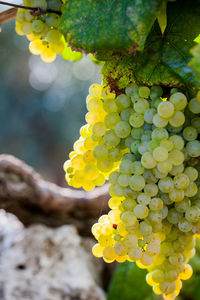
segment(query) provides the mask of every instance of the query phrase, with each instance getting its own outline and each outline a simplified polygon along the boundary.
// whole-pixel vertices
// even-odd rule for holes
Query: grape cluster
[[[69,185],[77,188],[82,187],[86,190],[91,190],[96,186],[102,185],[108,177],[111,172],[118,167],[123,154],[129,151],[120,145],[120,137],[115,134],[114,127],[120,119],[119,113],[117,112],[118,108],[115,98],[115,94],[110,92],[108,88],[103,88],[97,84],[93,84],[89,90],[89,95],[86,100],[87,104],[88,112],[86,115],[86,120],[87,124],[80,128],[80,139],[74,143],[74,151],[69,154],[70,160],[67,160],[64,165],[64,169],[66,173],[66,179]]]
[[[52,12],[44,14],[34,14],[31,10],[23,9],[18,9],[16,20],[16,32],[20,35],[26,35],[26,36],[30,42],[29,47],[31,53],[35,55],[41,55],[41,59],[45,62],[49,63],[55,60],[57,54],[61,54],[65,49],[66,45],[64,37],[58,28],[60,20],[60,16],[57,14]],[[30,7],[38,7],[42,9],[53,11],[61,12],[63,7],[64,0],[23,0],[23,5]]]
[[[189,278],[192,274],[192,270],[187,261],[195,254],[195,234],[200,234],[200,180],[199,176],[200,164],[200,143],[198,139],[200,132],[200,103],[196,97],[188,101],[184,94],[174,87],[163,94],[163,90],[159,85],[149,88],[145,86],[139,87],[135,84],[130,84],[122,94],[116,95],[108,89],[96,84],[90,87],[87,103],[88,111],[86,118],[87,124],[80,129],[81,137],[74,145],[74,150],[70,155],[70,159],[65,164],[66,178],[69,184],[75,187],[82,187],[89,191],[96,185],[102,185],[107,177],[110,183],[109,192],[111,196],[108,204],[111,209],[107,215],[101,216],[97,223],[93,225],[92,232],[98,242],[93,248],[93,254],[97,257],[103,257],[104,261],[110,263],[115,260],[119,262],[130,261],[135,261],[139,267],[148,269],[147,282],[152,286],[155,293],[164,295],[164,299],[174,299],[181,289],[181,281]]]

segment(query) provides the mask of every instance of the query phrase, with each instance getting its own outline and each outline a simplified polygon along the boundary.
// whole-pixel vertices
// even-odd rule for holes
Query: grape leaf
[[[128,51],[126,50],[135,51],[135,49],[142,50],[147,36],[156,18],[163,0],[99,0],[70,0],[66,1],[59,28],[61,30],[69,44],[78,49],[82,49],[86,52],[95,52],[99,50]]]
[[[167,26],[163,35],[157,21],[154,24],[145,44],[144,50],[141,52],[137,52],[135,56],[127,55],[112,54],[112,60],[110,53],[106,58],[106,54],[100,53],[98,58],[101,59],[101,55],[107,61],[103,69],[103,73],[107,79],[108,83],[112,82],[114,80],[118,79],[119,88],[123,88],[126,81],[124,73],[128,74],[129,79],[138,83],[148,85],[160,84],[168,86],[176,86],[184,88],[192,95],[196,93],[196,87],[199,87],[200,82],[197,82],[191,68],[187,66],[192,56],[190,50],[195,44],[194,40],[199,33],[200,23],[200,0],[193,0],[191,6],[191,2],[187,0],[178,0],[175,2],[168,3],[167,14]]]
[[[191,53],[193,56],[190,61],[189,65],[192,69],[194,74],[195,74],[197,80],[200,81],[200,44],[196,45],[195,47],[191,49]],[[198,37],[198,41],[200,39],[199,35]]]
[[[147,285],[145,281],[146,271],[138,268],[135,263],[125,262],[126,263],[119,264],[115,273],[112,279],[108,295],[108,300],[144,300],[155,300],[157,297],[153,295],[151,287]]]

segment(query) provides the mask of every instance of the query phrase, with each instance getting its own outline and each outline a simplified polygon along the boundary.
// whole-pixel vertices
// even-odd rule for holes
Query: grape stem
[[[4,1],[0,1],[0,4],[13,7],[16,8],[20,8],[29,10],[33,11],[30,13],[35,16],[39,16],[43,14],[50,13],[54,13],[59,15],[63,14],[59,11],[57,11],[49,9],[45,9],[38,7],[32,7],[26,6],[10,3]],[[0,24],[2,24],[1,21]],[[0,16],[1,18],[1,13]]]

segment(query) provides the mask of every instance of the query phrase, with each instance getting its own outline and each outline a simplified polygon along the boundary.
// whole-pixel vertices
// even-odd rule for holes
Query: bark
[[[15,18],[17,13],[17,8],[13,8],[9,9],[0,13],[0,25],[11,20]]]
[[[100,216],[108,211],[108,207],[107,203],[109,198],[107,185],[89,192],[75,190],[68,188],[64,188],[44,180],[44,179],[29,166],[22,161],[10,155],[0,155],[0,207],[17,216],[22,223],[27,226],[34,223],[44,224],[52,227],[56,227],[65,224],[74,224],[82,235],[90,235],[91,226]]]

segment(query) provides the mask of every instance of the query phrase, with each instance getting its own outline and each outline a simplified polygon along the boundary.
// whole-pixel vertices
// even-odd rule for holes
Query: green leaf
[[[142,50],[147,36],[156,18],[163,0],[99,0],[69,0],[66,1],[60,24],[60,29],[64,35],[69,44],[78,49],[83,49],[87,52],[95,52],[99,50],[126,51],[129,50],[135,51],[135,49]]]
[[[167,16],[168,16],[167,27],[164,34],[161,33],[157,20],[155,23],[146,41],[144,51],[140,52],[137,52],[135,56],[112,54],[112,60],[107,55],[107,62],[104,67],[103,72],[105,76],[105,82],[111,82],[114,80],[118,80],[118,88],[124,88],[123,83],[125,83],[125,74],[127,74],[129,81],[131,80],[140,84],[151,85],[159,84],[169,86],[177,86],[187,90],[191,94],[195,94],[199,84],[196,80],[191,68],[188,65],[191,58],[190,50],[195,44],[194,39],[199,34],[200,22],[200,0],[193,0],[191,6],[191,2],[187,0],[177,0],[176,2],[168,3]]]
[[[146,271],[138,268],[135,263],[125,262],[126,263],[119,264],[112,280],[109,291],[108,296],[108,300],[155,300],[156,298],[153,293],[151,287],[147,285],[145,281],[146,273]]]
[[[192,68],[193,72],[195,75],[196,80],[200,81],[200,44],[197,45],[193,48],[191,49],[191,53],[193,56],[190,61],[189,66]]]
[[[62,51],[62,55],[63,59],[67,60],[71,60],[75,62],[75,61],[79,61],[83,56],[83,54],[79,52],[75,51],[72,50],[67,44],[66,42],[65,47],[65,48],[63,52]]]

